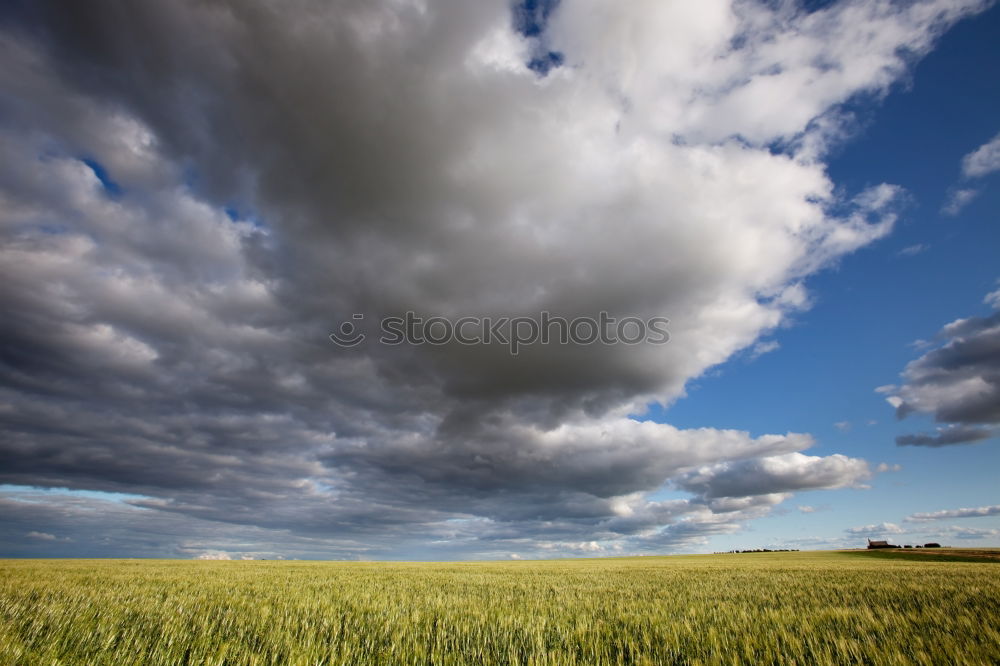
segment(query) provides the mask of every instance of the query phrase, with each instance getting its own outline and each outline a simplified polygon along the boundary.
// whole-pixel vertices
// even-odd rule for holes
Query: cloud
[[[233,558],[228,553],[217,551],[206,551],[198,555],[193,559],[204,560],[230,560]]]
[[[750,358],[755,359],[763,355],[776,350],[780,348],[780,342],[773,340],[769,340],[767,341],[762,341],[755,344],[750,351]]]
[[[682,397],[688,382],[760,342],[809,303],[805,279],[891,231],[901,190],[887,183],[842,196],[822,161],[851,125],[842,103],[878,100],[951,24],[988,6],[983,1],[843,2],[810,13],[787,4],[565,2],[518,33],[507,2],[370,2],[323,8],[307,2],[170,2],[70,4],[42,1],[3,10],[0,116],[0,303],[0,409],[4,483],[142,495],[120,503],[64,496],[6,504],[11,547],[31,529],[73,535],[79,553],[196,555],[207,552],[342,556],[552,554],[547,544],[597,544],[637,551],[681,547],[740,529],[796,489],[854,486],[868,474],[867,462],[842,456],[804,456],[812,438],[640,423],[627,416]],[[533,316],[544,310],[562,316],[666,316],[672,321],[667,345],[528,347],[514,359],[501,344],[336,348],[326,336],[357,313],[368,326],[392,314]],[[650,494],[671,483],[692,495],[673,504],[650,500]],[[528,67],[542,47],[560,55],[547,67]]]
[[[952,190],[947,201],[943,207],[941,213],[952,216],[956,215],[967,205],[978,196],[979,190],[972,188],[962,188]]]
[[[916,244],[905,247],[897,253],[902,256],[914,256],[918,254],[922,253],[929,249],[929,246],[925,244]]]
[[[52,541],[57,539],[57,536],[44,532],[30,531],[25,535],[29,538],[39,539]]]
[[[962,174],[965,179],[980,178],[1000,169],[1000,133],[991,140],[965,156],[962,160]],[[950,189],[948,199],[940,211],[946,215],[955,216],[967,205],[980,194],[980,190],[973,187],[956,187]]]
[[[852,424],[848,421],[834,422],[834,427],[843,432],[847,432],[851,430]]]
[[[161,557],[192,558],[206,551],[246,552],[249,544],[256,544],[253,555],[270,559],[288,551],[312,557],[345,558],[356,552],[363,552],[365,545],[349,538],[323,540],[290,534],[287,529],[270,529],[195,519],[185,516],[147,509],[129,504],[133,500],[105,499],[113,496],[100,493],[51,492],[32,489],[8,489],[0,497],[0,511],[5,518],[0,523],[0,550],[5,557],[30,557],[38,554],[37,547],[21,537],[31,531],[56,537],[45,541],[45,554],[80,557],[119,557],[125,554],[136,557]],[[44,524],[44,531],[36,528]]]
[[[1000,169],[1000,133],[991,140],[965,156],[962,161],[962,171],[964,176],[968,178],[981,177]]]
[[[953,536],[959,539],[968,540],[981,539],[1000,536],[1000,529],[963,527],[955,526],[950,526],[939,530],[937,532]]]
[[[996,309],[1000,310],[1000,288],[998,290],[991,292],[985,296],[983,302],[988,305]]]
[[[942,510],[934,512],[912,514],[904,519],[909,522],[925,522],[948,519],[975,517],[980,517],[1000,515],[1000,505],[987,506],[974,508],[963,508],[951,510]]]
[[[856,548],[858,545],[857,539],[849,536],[807,536],[805,537],[781,539],[773,544],[773,548],[792,548],[808,550],[834,550]]]
[[[896,524],[888,522],[881,523],[849,528],[844,531],[850,535],[867,535],[872,537],[877,536],[904,534],[905,530]]]
[[[903,373],[903,386],[884,386],[877,389],[896,410],[897,416],[902,419],[914,412],[932,413],[937,422],[947,424],[931,434],[910,434],[897,437],[897,445],[931,446],[935,447],[980,441],[994,437],[1000,424],[1000,312],[989,316],[960,319],[945,326],[937,336],[943,343],[907,365]],[[992,302],[992,295],[987,295],[986,302]]]
[[[809,456],[799,453],[789,453],[781,455],[757,458],[736,462],[726,462],[697,468],[674,479],[674,483],[681,488],[708,498],[721,497],[739,497],[808,489],[857,486],[872,475],[867,462],[838,454],[825,457]]]
[[[989,439],[995,435],[995,431],[990,429],[962,426],[949,426],[944,428],[939,428],[937,432],[932,434],[925,433],[900,435],[896,437],[896,444],[900,446],[915,446],[938,447],[982,441]]]
[[[816,507],[808,505],[801,505],[796,508],[802,513],[808,514],[816,512],[818,510]]]

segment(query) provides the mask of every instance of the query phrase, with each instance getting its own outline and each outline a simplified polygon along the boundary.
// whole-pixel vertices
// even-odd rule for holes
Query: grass
[[[438,563],[372,563],[53,560],[0,561],[0,663],[5,664],[473,664],[893,664],[1000,664],[1000,572],[994,564],[873,558],[835,553],[783,553],[523,562]]]

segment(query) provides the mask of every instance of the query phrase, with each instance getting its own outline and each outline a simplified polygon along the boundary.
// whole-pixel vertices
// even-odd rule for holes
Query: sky
[[[508,0],[176,1],[64,3],[39,0],[0,7],[0,474],[0,557],[105,557],[419,560],[518,559],[718,552],[734,549],[862,547],[866,538],[963,546],[1000,546],[1000,48],[1000,6],[982,0],[682,1]],[[664,320],[668,335],[599,341],[484,338],[489,322],[517,320],[526,332],[543,317],[632,323],[617,336]],[[423,338],[389,342],[385,322],[408,315],[427,321]],[[473,337],[433,336],[466,319]]]

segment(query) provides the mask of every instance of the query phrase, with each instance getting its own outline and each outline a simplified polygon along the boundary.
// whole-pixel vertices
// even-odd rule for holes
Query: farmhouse
[[[874,540],[868,539],[868,549],[891,548],[898,548],[898,546],[890,544],[886,541],[882,540]]]

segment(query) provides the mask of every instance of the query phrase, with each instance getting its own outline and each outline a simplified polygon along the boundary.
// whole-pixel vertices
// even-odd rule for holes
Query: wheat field
[[[84,560],[0,560],[0,665],[65,664],[269,664],[897,664],[1000,664],[1000,563],[902,559],[828,552],[467,563],[373,563],[270,561]]]

